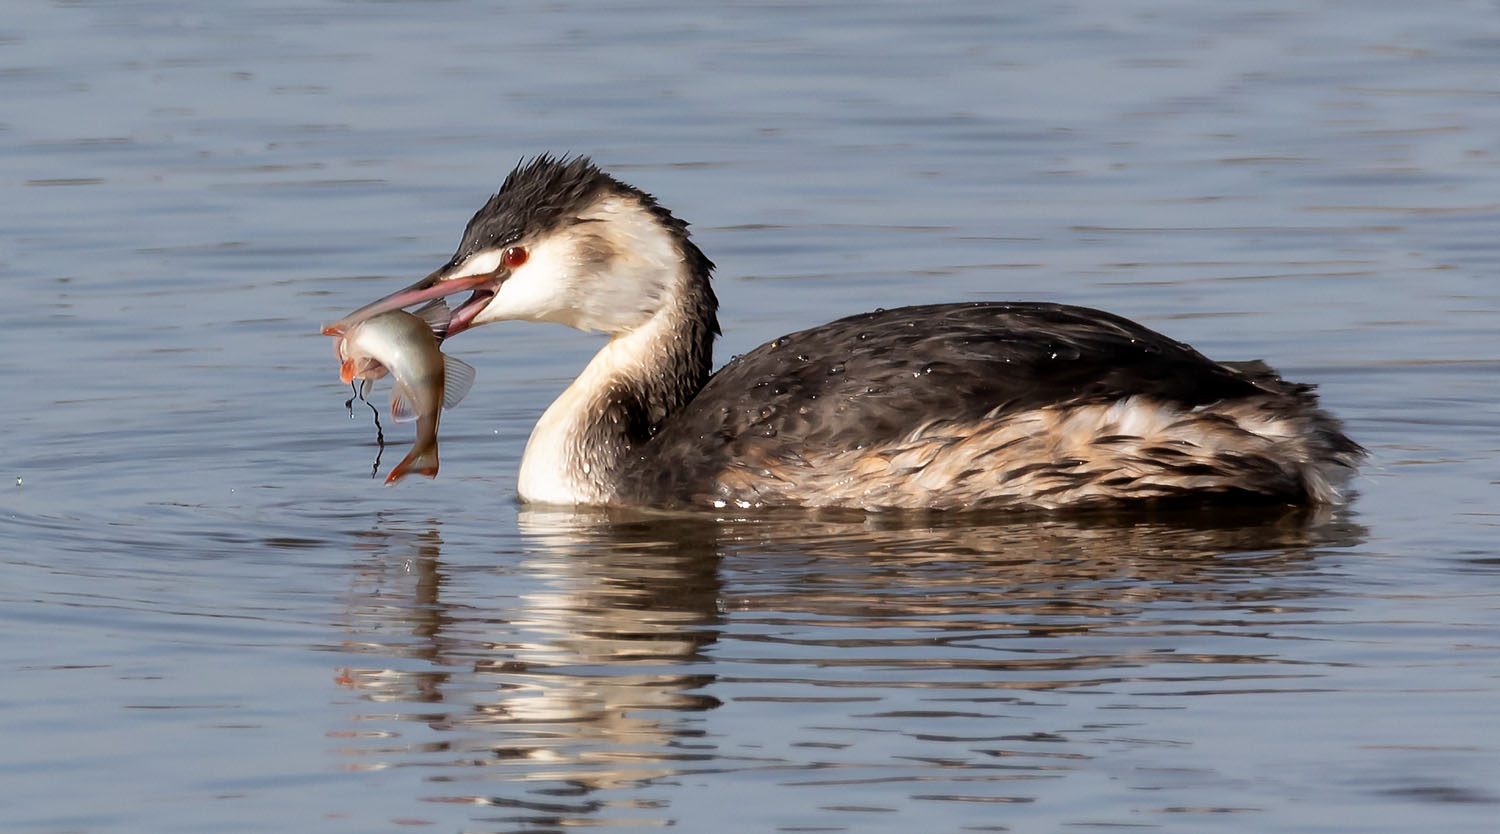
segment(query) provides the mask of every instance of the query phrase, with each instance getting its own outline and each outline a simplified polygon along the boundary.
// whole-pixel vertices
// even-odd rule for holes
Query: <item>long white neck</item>
[[[617,487],[622,471],[639,459],[639,451],[662,421],[699,391],[710,373],[712,342],[718,331],[713,296],[705,275],[696,275],[686,263],[665,304],[641,326],[614,336],[538,420],[525,447],[519,470],[518,491],[523,502],[568,505],[605,505],[618,503]]]

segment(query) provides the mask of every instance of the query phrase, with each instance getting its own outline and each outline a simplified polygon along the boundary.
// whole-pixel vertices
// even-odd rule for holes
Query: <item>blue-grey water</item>
[[[5,832],[532,832],[669,828],[691,832],[1493,832],[1500,829],[1500,61],[1500,8],[1493,2],[1080,0],[1064,3],[578,3],[13,0],[0,18],[0,369],[6,419],[0,443],[0,824]],[[904,522],[861,517],[648,519],[529,511],[515,504],[514,471],[530,425],[601,340],[541,324],[485,326],[446,345],[479,369],[479,387],[444,419],[442,474],[389,487],[370,476],[377,449],[369,410],[348,415],[324,323],[444,262],[465,222],[522,155],[582,151],[686,218],[718,269],[727,356],[848,312],[935,300],[1054,299],[1127,314],[1222,359],[1259,358],[1312,383],[1372,456],[1339,510],[1104,519],[990,516]],[[387,425],[382,474],[411,441],[410,428]]]

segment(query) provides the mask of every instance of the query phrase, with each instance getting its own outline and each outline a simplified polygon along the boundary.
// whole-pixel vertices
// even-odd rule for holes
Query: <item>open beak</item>
[[[453,312],[447,331],[448,337],[469,327],[474,317],[486,306],[505,277],[499,272],[453,277],[445,277],[451,267],[444,266],[406,288],[365,305],[323,329],[323,335],[338,335],[359,322],[380,314],[473,289],[473,295]]]

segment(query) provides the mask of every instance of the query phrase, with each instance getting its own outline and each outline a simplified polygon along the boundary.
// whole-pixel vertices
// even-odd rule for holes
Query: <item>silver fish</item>
[[[437,434],[441,409],[455,407],[469,391],[475,377],[474,367],[439,351],[440,336],[445,332],[449,314],[446,305],[440,300],[413,313],[398,310],[380,314],[345,327],[341,322],[323,329],[324,334],[338,337],[334,350],[341,363],[340,379],[346,383],[363,379],[362,393],[367,395],[374,381],[390,373],[394,379],[391,401],[391,416],[398,422],[417,420],[417,438],[411,450],[389,473],[385,483],[390,484],[413,472],[434,478],[439,468]]]

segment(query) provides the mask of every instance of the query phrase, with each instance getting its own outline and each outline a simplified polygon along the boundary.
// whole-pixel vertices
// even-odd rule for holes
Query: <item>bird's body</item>
[[[1175,498],[1215,493],[1242,498],[1257,494],[1300,500],[1332,498],[1324,463],[1352,450],[1304,386],[1288,384],[1262,366],[1227,367],[1135,323],[1095,310],[1051,304],[976,303],[909,307],[858,315],[772,341],[730,363],[647,440],[621,483],[627,503],[696,506],[827,506],[920,509],[1011,507],[1053,508],[1147,498]]]
[[[674,508],[829,507],[885,509],[1063,508],[1168,499],[1331,501],[1337,475],[1355,465],[1361,452],[1305,386],[1286,382],[1261,363],[1220,363],[1132,321],[1088,308],[1036,303],[942,304],[900,308],[856,315],[768,342],[710,375],[717,305],[709,280],[712,265],[688,238],[685,225],[644,193],[617,182],[586,161],[540,158],[518,168],[470,223],[455,258],[423,282],[351,314],[348,320],[471,288],[475,294],[456,310],[449,331],[503,319],[555,321],[611,334],[611,340],[540,419],[522,457],[518,492],[525,502]]]

